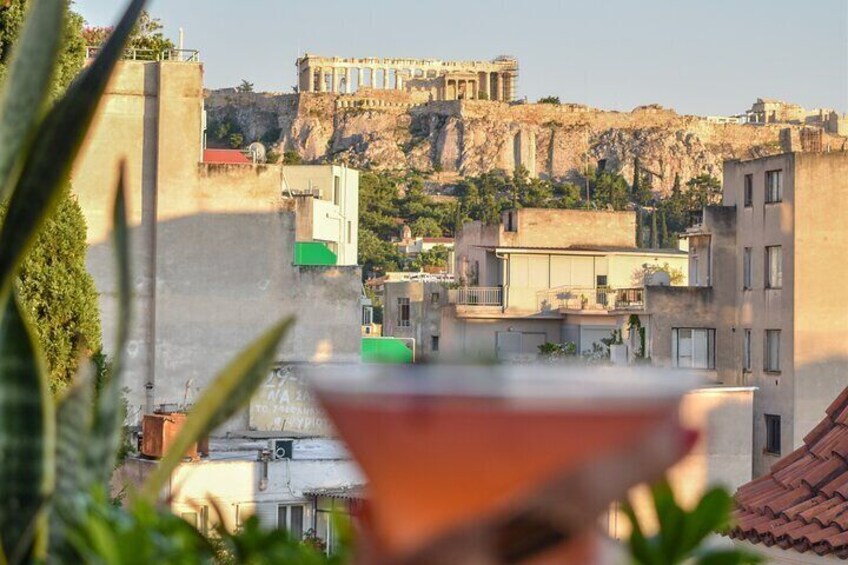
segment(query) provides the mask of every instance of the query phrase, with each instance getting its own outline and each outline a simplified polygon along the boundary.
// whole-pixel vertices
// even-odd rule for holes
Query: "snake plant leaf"
[[[96,401],[94,409],[94,419],[89,447],[89,465],[95,474],[94,484],[106,484],[111,476],[121,439],[121,428],[125,417],[120,392],[121,373],[124,365],[124,353],[128,339],[131,316],[131,282],[129,254],[129,232],[127,222],[126,189],[126,170],[122,162],[113,209],[113,225],[112,240],[118,283],[118,314],[115,351],[111,369]]]
[[[173,471],[183,459],[185,454],[192,444],[234,415],[250,398],[269,373],[279,344],[294,321],[291,317],[274,326],[240,353],[228,366],[223,369],[209,386],[189,413],[185,423],[155,470],[148,478],[139,494],[143,501],[154,502]]]
[[[61,43],[63,19],[66,11],[66,2],[62,0],[32,0],[23,29],[16,44],[3,91],[0,97],[0,201],[5,201],[10,189],[10,177],[29,142],[49,96],[54,67]]]
[[[124,15],[99,53],[97,59],[77,77],[63,97],[53,106],[37,130],[10,195],[6,218],[0,231],[0,290],[0,297],[9,292],[15,274],[27,250],[32,244],[41,226],[56,205],[62,184],[70,173],[71,167],[95,114],[101,96],[105,89],[117,61],[121,58],[125,44],[144,5],[146,0],[132,0]]]
[[[80,363],[80,372],[75,381],[58,404],[56,411],[56,460],[61,462],[61,472],[57,473],[55,489],[51,505],[49,535],[49,552],[51,559],[67,562],[73,561],[74,555],[70,550],[66,536],[67,524],[77,519],[85,509],[85,500],[93,482],[92,468],[86,457],[88,446],[92,441],[91,434],[93,420],[94,372],[91,362]]]
[[[47,543],[45,527],[47,503],[54,489],[55,457],[55,431],[54,410],[42,356],[31,328],[24,319],[14,293],[9,293],[6,297],[0,320],[0,501],[0,544],[10,563],[44,557]]]

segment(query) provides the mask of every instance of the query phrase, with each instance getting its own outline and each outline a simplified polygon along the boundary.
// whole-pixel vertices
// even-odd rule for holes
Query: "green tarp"
[[[333,266],[337,264],[337,257],[326,245],[320,242],[295,242],[295,265],[304,266]]]
[[[383,337],[378,338],[362,338],[361,343],[361,360],[366,363],[408,364],[413,363],[413,352],[407,345],[405,341],[397,338]]]

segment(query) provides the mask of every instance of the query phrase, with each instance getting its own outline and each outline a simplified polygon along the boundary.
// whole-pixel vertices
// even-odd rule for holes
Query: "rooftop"
[[[599,246],[583,245],[561,246],[523,246],[515,247],[482,245],[480,246],[494,250],[506,252],[518,252],[525,251],[532,252],[536,251],[549,252],[559,252],[566,253],[570,252],[581,253],[620,253],[640,255],[688,255],[688,252],[673,248],[655,249],[620,246]]]
[[[808,552],[848,559],[848,387],[827,409],[825,418],[805,437],[803,446],[780,460],[772,467],[770,473],[742,486],[736,494],[735,527],[729,534],[733,538],[799,552]]]
[[[229,149],[204,149],[203,156],[203,162],[211,164],[252,164],[252,161],[243,153],[239,150]]]

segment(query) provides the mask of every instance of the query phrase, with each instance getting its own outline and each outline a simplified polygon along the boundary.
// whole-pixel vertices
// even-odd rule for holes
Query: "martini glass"
[[[311,383],[317,398],[368,478],[369,500],[366,533],[375,561],[402,561],[438,544],[462,546],[488,535],[490,550],[512,562],[562,542],[584,530],[607,503],[634,485],[661,472],[684,453],[677,414],[680,397],[696,383],[692,375],[676,371],[663,373],[614,367],[595,368],[513,365],[479,367],[440,365],[405,366],[371,365],[317,369]],[[652,451],[657,453],[646,465],[630,465]]]

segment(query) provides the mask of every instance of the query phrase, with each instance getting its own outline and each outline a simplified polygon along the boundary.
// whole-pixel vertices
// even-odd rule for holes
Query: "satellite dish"
[[[253,142],[248,146],[248,151],[252,160],[254,164],[264,164],[266,161],[266,154],[267,152],[265,147],[262,143],[258,142]]]

